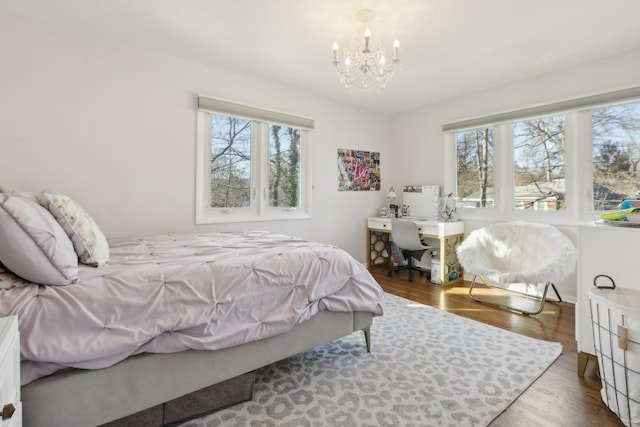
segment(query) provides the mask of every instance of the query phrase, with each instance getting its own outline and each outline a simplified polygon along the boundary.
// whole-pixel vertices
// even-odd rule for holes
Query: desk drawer
[[[438,223],[429,224],[421,223],[416,223],[418,230],[419,233],[422,234],[438,236],[442,235],[442,231],[439,226]]]
[[[460,221],[456,222],[435,222],[421,221],[416,223],[418,227],[419,233],[425,235],[444,236],[448,236],[460,234],[464,234],[464,223]]]
[[[414,220],[418,228],[418,232],[423,235],[442,236],[447,236],[451,235],[464,234],[464,222],[460,221],[450,222],[440,222],[433,220],[425,220]],[[368,220],[368,228],[373,231],[378,231],[391,232],[392,227],[390,218],[374,217],[370,217]]]
[[[391,226],[390,219],[384,218],[368,218],[368,228],[372,230],[391,232]]]

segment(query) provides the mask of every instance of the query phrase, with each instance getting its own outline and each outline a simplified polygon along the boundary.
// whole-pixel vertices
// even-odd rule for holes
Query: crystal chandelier
[[[356,15],[356,19],[362,23],[364,43],[361,39],[356,38],[351,49],[347,48],[343,49],[343,59],[340,58],[338,42],[333,43],[333,57],[339,80],[346,88],[367,91],[383,88],[391,79],[399,66],[398,52],[399,48],[399,41],[395,40],[393,44],[393,57],[390,62],[386,56],[380,40],[371,36],[371,31],[368,24],[376,13],[370,10],[361,10]]]

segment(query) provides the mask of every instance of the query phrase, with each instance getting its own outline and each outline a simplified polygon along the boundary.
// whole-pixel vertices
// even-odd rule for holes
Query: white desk
[[[464,221],[440,222],[434,219],[407,217],[402,219],[417,223],[418,231],[423,239],[437,241],[431,244],[439,248],[440,267],[440,284],[445,285],[462,279],[463,271],[457,259],[456,249],[464,238]],[[367,266],[389,262],[390,249],[389,244],[389,238],[391,231],[391,218],[371,217],[368,219],[367,242]],[[455,271],[457,278],[450,278],[450,274]]]

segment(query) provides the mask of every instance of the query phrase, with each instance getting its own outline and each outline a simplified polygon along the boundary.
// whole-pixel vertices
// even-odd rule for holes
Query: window
[[[446,146],[445,160],[452,168],[446,168],[444,192],[456,189],[462,216],[482,217],[507,220],[532,218],[559,222],[591,219],[600,212],[620,209],[631,203],[640,206],[640,87],[615,92],[443,125]]]
[[[296,128],[276,125],[271,125],[269,133],[270,137],[269,142],[269,206],[286,208],[295,207],[299,207],[300,195],[300,146],[301,130]]]
[[[494,180],[493,165],[493,127],[486,127],[456,133],[457,153],[457,192],[460,208],[485,208],[494,206],[494,189],[493,184]]]
[[[513,145],[513,167],[510,173],[513,178],[513,188],[512,207],[516,210],[565,210],[565,169],[564,154],[565,136],[563,115],[551,116],[496,125],[497,129],[511,129],[511,138]],[[460,207],[464,209],[477,208],[495,208],[494,169],[494,126],[458,132],[455,135],[457,146],[457,193]],[[507,149],[508,144],[502,144],[503,151]]]
[[[514,202],[513,207],[517,210],[539,210],[552,211],[565,209],[565,122],[563,114],[515,122],[513,127],[514,183]]]
[[[592,131],[593,177],[593,206],[595,211],[618,210],[625,199],[636,199],[640,194],[640,102],[628,104],[618,105],[593,110],[591,115]]]
[[[210,114],[211,130],[211,155],[210,160],[211,178],[209,207],[226,208],[248,208],[252,206],[251,199],[251,177],[252,121],[218,114]]]
[[[198,97],[198,126],[196,223],[230,222],[304,218],[310,218],[310,135],[314,121],[302,117],[260,109],[211,98]]]

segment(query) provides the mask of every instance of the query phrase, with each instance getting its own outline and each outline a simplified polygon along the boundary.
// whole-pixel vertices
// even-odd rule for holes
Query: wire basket
[[[589,291],[589,296],[595,348],[602,383],[601,394],[602,399],[609,409],[618,416],[624,425],[631,427],[640,427],[640,291],[636,290],[616,288],[614,284],[612,288],[604,288],[592,287]]]

